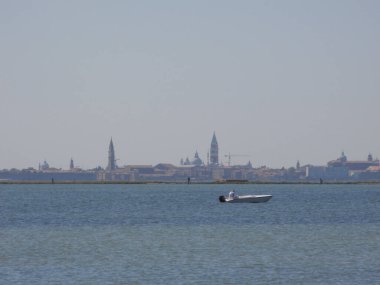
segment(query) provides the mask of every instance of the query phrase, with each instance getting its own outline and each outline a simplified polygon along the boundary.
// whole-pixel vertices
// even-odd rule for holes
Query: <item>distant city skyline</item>
[[[219,153],[217,138],[214,131],[211,141],[210,147],[207,151],[206,158],[200,157],[198,150],[195,150],[194,155],[187,155],[179,159],[179,162],[169,162],[174,165],[213,165],[226,166],[243,165],[247,164],[256,168],[264,166],[271,167],[266,164],[256,164],[251,162],[250,155],[237,155],[229,153],[224,155]],[[116,154],[113,139],[111,136],[108,147],[108,158],[105,165],[100,164],[85,168],[80,166],[75,163],[75,167],[73,157],[68,161],[68,165],[63,167],[50,164],[47,159],[38,162],[38,167],[30,166],[29,167],[39,170],[45,170],[51,167],[65,170],[66,169],[70,170],[79,169],[87,170],[89,169],[102,168],[108,171],[112,171],[119,167],[124,167],[128,165],[138,165],[134,163],[116,163],[120,160]],[[296,160],[294,164],[285,168],[294,167],[298,168],[302,165],[327,165],[327,163],[336,159],[343,159],[347,161],[347,156],[343,150],[340,155],[330,159],[324,163],[320,164],[316,164],[304,161],[301,165],[300,160]],[[350,157],[350,161],[379,161],[379,157],[370,152],[369,152],[366,157],[357,158],[357,159]],[[153,163],[146,162],[144,163],[140,163],[140,165],[153,165],[161,163],[168,163],[161,160],[161,162]],[[238,162],[232,160],[240,157],[244,157],[244,161],[241,160]],[[278,166],[272,168],[281,168],[286,166]],[[25,166],[18,169],[21,169],[29,168]],[[3,169],[10,169],[9,167]]]
[[[70,159],[69,169],[59,168],[50,165],[46,160],[38,165],[38,169],[32,168],[0,170],[0,182],[25,181],[58,181],[83,181],[105,181],[143,182],[152,181],[181,182],[185,180],[188,182],[228,182],[237,181],[246,182],[250,181],[293,182],[337,182],[380,181],[380,161],[369,152],[366,159],[354,160],[349,159],[343,151],[339,157],[329,160],[325,165],[314,165],[310,163],[301,164],[298,160],[295,166],[289,167],[274,168],[257,165],[252,165],[251,161],[241,164],[232,163],[232,158],[239,157],[247,157],[247,155],[236,154],[220,155],[219,150],[219,144],[214,131],[211,141],[209,150],[207,154],[207,161],[203,161],[196,150],[193,158],[186,157],[186,159],[181,158],[179,165],[168,163],[134,165],[134,164],[117,165],[117,160],[113,139],[111,137],[108,148],[108,162],[106,168],[101,166],[85,169],[75,166],[73,158]],[[226,165],[219,157],[225,157],[229,160]]]
[[[54,167],[67,169],[72,157],[76,166],[86,169],[107,165],[109,140],[113,136],[118,164],[156,164],[162,162],[177,164],[181,158],[192,157],[196,150],[204,162],[210,147],[210,136],[215,131],[218,140],[219,156],[227,164],[227,154],[244,154],[250,157],[235,157],[232,162],[238,164],[251,160],[253,166],[264,165],[275,168],[295,166],[296,162],[323,165],[344,151],[350,159],[365,159],[370,152],[377,158],[380,154],[379,110],[380,40],[380,2],[367,0],[305,1],[131,1],[98,2],[86,0],[77,2],[39,0],[33,1],[5,1],[0,2],[0,63],[0,118],[2,135],[0,145],[0,169],[35,167],[45,159]]]

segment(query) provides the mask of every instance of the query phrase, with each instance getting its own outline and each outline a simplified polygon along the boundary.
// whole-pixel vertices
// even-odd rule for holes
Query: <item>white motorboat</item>
[[[247,195],[243,196],[236,196],[233,198],[231,198],[223,196],[219,196],[219,200],[220,202],[237,203],[258,203],[265,202],[269,201],[272,197],[272,195]]]

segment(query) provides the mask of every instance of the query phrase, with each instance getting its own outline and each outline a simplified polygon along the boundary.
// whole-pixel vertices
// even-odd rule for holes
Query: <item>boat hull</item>
[[[272,197],[272,195],[247,195],[245,196],[239,196],[233,199],[229,199],[228,197],[220,196],[219,198],[220,202],[235,203],[260,203],[269,201]]]

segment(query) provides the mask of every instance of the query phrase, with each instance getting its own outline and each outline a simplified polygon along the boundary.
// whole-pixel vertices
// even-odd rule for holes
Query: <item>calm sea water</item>
[[[173,185],[0,185],[0,284],[380,284],[380,185]],[[268,203],[256,204],[227,204],[218,202],[218,195],[227,194],[231,187],[236,188],[238,194],[274,194],[273,198]]]

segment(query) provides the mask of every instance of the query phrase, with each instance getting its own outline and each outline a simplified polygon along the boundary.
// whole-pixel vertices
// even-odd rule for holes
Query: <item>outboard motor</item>
[[[226,200],[225,201],[225,196],[219,196],[219,201],[221,202],[225,202]]]

